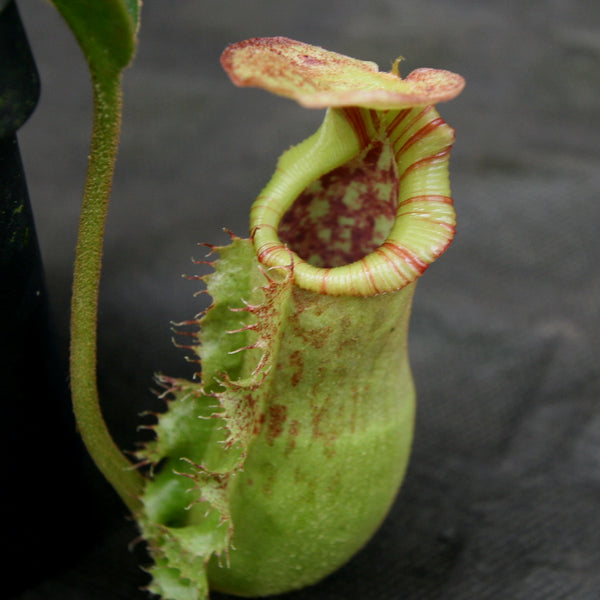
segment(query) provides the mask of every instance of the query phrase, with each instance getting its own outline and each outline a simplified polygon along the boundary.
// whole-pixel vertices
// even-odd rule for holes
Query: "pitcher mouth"
[[[312,136],[283,155],[274,176],[256,200],[251,211],[251,232],[258,260],[267,267],[292,265],[295,282],[299,287],[322,294],[368,296],[399,290],[415,281],[449,245],[455,234],[455,216],[449,185],[448,164],[455,131],[443,121],[433,106],[421,106],[398,110],[376,110],[356,107],[330,108],[320,129]]]

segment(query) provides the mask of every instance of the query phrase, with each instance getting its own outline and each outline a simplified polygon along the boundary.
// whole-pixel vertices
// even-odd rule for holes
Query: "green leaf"
[[[51,0],[73,32],[85,55],[93,75],[108,76],[117,74],[129,64],[133,57],[137,42],[137,34],[139,22],[139,0]]]
[[[141,4],[140,0],[125,0],[124,3],[127,10],[129,11],[131,18],[134,23],[139,23],[139,9]]]

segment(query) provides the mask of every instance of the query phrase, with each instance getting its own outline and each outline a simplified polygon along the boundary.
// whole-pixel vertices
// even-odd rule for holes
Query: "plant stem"
[[[75,262],[71,314],[71,349],[70,370],[73,407],[78,428],[87,449],[97,466],[133,514],[139,509],[143,477],[132,465],[117,446],[111,436],[102,415],[97,386],[97,327],[98,301],[104,233],[121,125],[121,74],[109,77],[96,78],[92,75],[94,94],[94,120],[90,155],[80,222]]]

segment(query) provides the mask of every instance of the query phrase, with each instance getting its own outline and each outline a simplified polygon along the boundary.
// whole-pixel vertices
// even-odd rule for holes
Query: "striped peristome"
[[[367,296],[400,289],[418,278],[433,261],[443,253],[454,237],[455,217],[448,179],[448,164],[455,131],[440,118],[435,108],[429,105],[400,110],[379,111],[354,107],[328,110],[323,126],[310,138],[281,157],[272,179],[258,197],[251,211],[251,231],[259,261],[268,266],[293,264],[295,281],[302,288],[326,294]],[[313,265],[280,237],[280,222],[306,187],[361,153],[365,153],[376,144],[387,146],[393,156],[394,173],[398,191],[395,219],[383,243],[364,256],[357,256],[347,264],[330,268]],[[349,190],[352,182],[346,182]]]

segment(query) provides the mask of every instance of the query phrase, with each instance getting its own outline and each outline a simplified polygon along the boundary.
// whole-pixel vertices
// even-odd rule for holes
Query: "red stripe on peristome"
[[[380,122],[379,112],[377,110],[371,109],[369,111],[369,116],[374,129],[377,131],[379,130]]]
[[[269,264],[265,259],[268,255],[276,251],[279,251],[286,248],[281,244],[273,244],[265,248],[261,248],[257,253],[257,257],[259,261],[264,264]]]
[[[257,233],[260,229],[267,228],[277,233],[278,231],[278,227],[265,223],[260,223],[251,228],[250,233],[250,237],[253,241],[255,238]],[[271,245],[275,245],[278,247],[285,247],[282,243],[277,244],[274,242],[264,242],[263,246],[268,243]]]
[[[425,203],[430,202],[435,202],[452,206],[453,204],[453,200],[450,196],[438,195],[433,194],[431,195],[421,195],[411,197],[399,203],[399,208],[404,207],[411,204],[415,204],[421,202]],[[423,213],[416,211],[411,211],[409,212],[403,212],[402,216],[414,215],[421,219],[429,222],[444,228],[451,232],[451,239],[453,238],[456,231],[455,226],[444,222],[434,217],[429,213]]]
[[[454,234],[453,236],[446,240],[445,243],[433,249],[433,253],[434,259],[436,259],[443,254],[444,254],[447,249],[453,240]]]
[[[412,135],[402,146],[399,150],[397,150],[395,155],[397,159],[404,152],[413,145],[428,135],[434,130],[440,126],[445,124],[445,121],[440,117],[439,117],[429,122]]]
[[[267,228],[268,228],[277,232],[278,228],[270,224],[265,223],[261,223],[253,228],[253,232],[252,235],[253,237],[258,229]]]
[[[381,248],[388,248],[397,256],[403,260],[413,269],[421,275],[426,270],[429,264],[419,258],[416,254],[407,248],[397,243],[388,241],[383,244]]]
[[[395,261],[392,260],[386,253],[383,248],[384,247],[379,247],[374,251],[379,255],[383,257],[392,268],[398,276],[404,280],[407,285],[410,281],[410,279],[406,277],[406,276],[399,268]]]
[[[350,123],[356,134],[361,148],[366,147],[370,141],[370,137],[368,134],[365,121],[362,115],[360,107],[347,107],[342,109],[349,123]]]
[[[423,168],[427,163],[439,161],[448,160],[452,146],[448,146],[443,150],[433,155],[426,157],[415,162],[406,168],[402,174],[399,178],[399,183],[410,172],[416,169]]]
[[[434,107],[432,105],[428,105],[411,119],[408,123],[404,124],[402,130],[398,132],[393,141],[394,147],[396,143],[397,143],[404,133],[410,131],[413,126],[424,118],[428,113],[432,111]],[[416,113],[416,109],[408,109],[407,115]],[[392,133],[388,128],[388,133],[390,133],[390,137],[392,137]]]
[[[279,215],[280,215],[280,209],[276,208],[271,205],[272,199],[266,196],[259,196],[256,200],[254,205],[250,208],[250,214],[256,211],[267,209]],[[256,204],[260,201],[265,201],[265,203]]]
[[[452,225],[438,221],[435,221],[436,224],[442,227],[443,227],[451,232],[452,236],[450,239],[454,239],[453,238],[456,232],[456,227]]]
[[[421,202],[435,202],[447,204],[452,205],[454,200],[449,196],[432,194],[430,195],[420,195],[411,197],[399,203],[399,206],[404,206],[412,203]]]
[[[324,271],[322,275],[321,287],[321,291],[322,295],[327,293],[326,287],[327,289],[327,281],[330,271],[329,267],[328,269],[324,269]]]
[[[369,265],[364,258],[360,260],[363,272],[366,276],[370,283],[372,289],[377,295],[381,291],[378,287],[376,283],[375,279]]]
[[[400,111],[388,125],[386,128],[387,137],[391,137],[392,133],[401,123],[411,111],[413,109],[405,109]]]

